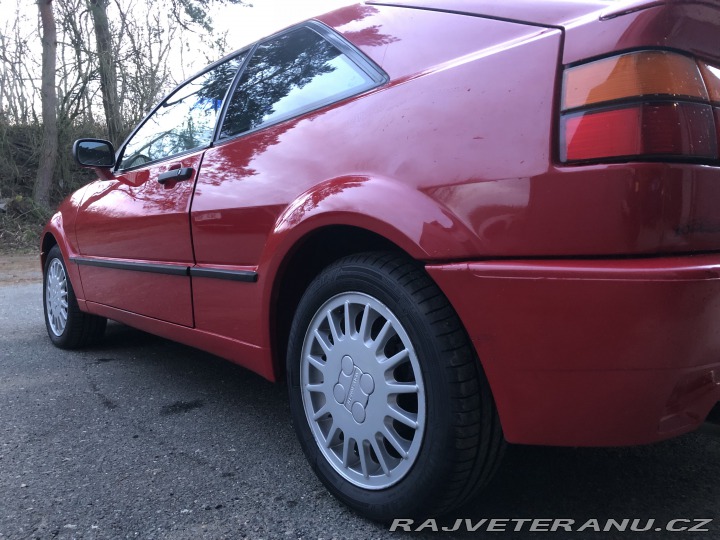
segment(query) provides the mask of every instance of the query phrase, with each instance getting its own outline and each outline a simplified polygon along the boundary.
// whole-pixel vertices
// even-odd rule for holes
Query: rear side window
[[[207,146],[212,140],[218,116],[226,94],[243,60],[241,55],[225,62],[189,81],[172,93],[146,120],[127,143],[119,168],[124,169],[136,167],[195,149]]]
[[[254,129],[260,126],[281,121],[366,90],[376,85],[376,81],[341,50],[310,28],[301,27],[260,44],[251,58],[229,103],[220,135],[221,138],[228,138]]]

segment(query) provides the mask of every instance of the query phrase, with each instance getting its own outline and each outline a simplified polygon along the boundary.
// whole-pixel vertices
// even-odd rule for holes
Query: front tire
[[[304,451],[316,474],[335,496],[370,519],[386,522],[398,518],[440,515],[467,501],[488,481],[502,453],[503,437],[491,393],[467,336],[450,303],[418,263],[402,255],[390,253],[369,253],[346,257],[327,268],[311,283],[299,304],[290,333],[287,366],[291,410],[295,428]]]
[[[48,253],[44,268],[43,291],[43,302],[47,332],[53,344],[61,349],[73,349],[82,348],[98,341],[104,333],[106,327],[107,319],[83,312],[79,308],[73,288],[68,276],[67,269],[59,247],[55,244]]]

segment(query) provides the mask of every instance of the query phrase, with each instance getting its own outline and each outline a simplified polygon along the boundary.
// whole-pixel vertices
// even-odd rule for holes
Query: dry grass
[[[31,199],[19,195],[9,200],[5,213],[0,213],[0,253],[5,254],[36,253],[39,248],[40,235],[45,224],[51,215],[50,211],[44,209],[34,204]]]
[[[32,193],[38,166],[38,155],[41,139],[42,126],[38,124],[28,125],[10,125],[0,116],[0,201],[6,202],[6,212],[0,211],[0,254],[37,252],[41,230],[52,212],[36,205],[32,200]],[[93,179],[94,173],[75,164],[70,154],[70,148],[74,139],[81,136],[102,136],[101,126],[88,125],[86,126],[63,126],[60,135],[59,153],[52,186],[51,197],[53,209],[68,194]]]

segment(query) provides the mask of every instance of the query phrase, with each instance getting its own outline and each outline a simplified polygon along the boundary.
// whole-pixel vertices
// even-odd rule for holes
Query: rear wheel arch
[[[293,248],[285,255],[278,268],[272,287],[269,314],[273,369],[277,380],[285,379],[285,360],[291,324],[301,297],[309,285],[322,270],[336,261],[349,255],[369,251],[386,251],[408,254],[403,249],[383,236],[363,228],[345,225],[336,225],[316,229],[294,244]]]
[[[292,317],[303,293],[311,282],[323,269],[342,257],[362,252],[377,251],[401,252],[417,262],[444,258],[462,258],[478,242],[471,231],[437,201],[425,193],[402,182],[385,177],[348,176],[334,178],[318,184],[297,199],[278,217],[273,234],[266,245],[261,261],[262,272],[272,277],[263,292],[264,319],[269,323],[267,336],[276,380],[285,377],[285,356]]]

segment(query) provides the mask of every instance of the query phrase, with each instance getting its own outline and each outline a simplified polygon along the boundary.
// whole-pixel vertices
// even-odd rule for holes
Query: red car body
[[[560,445],[627,445],[661,440],[696,428],[720,399],[720,174],[717,148],[720,130],[720,103],[710,100],[716,119],[715,158],[685,160],[603,159],[564,164],[560,154],[563,73],[566,68],[633,50],[677,51],[720,67],[720,8],[714,2],[666,2],[397,0],[346,7],[316,19],[351,43],[387,74],[387,81],[366,92],[196,152],[127,172],[116,171],[69,196],[49,223],[42,238],[43,257],[55,243],[61,250],[81,309],[217,354],[273,380],[284,377],[284,358],[293,311],[303,291],[319,270],[340,256],[370,249],[396,249],[421,262],[455,308],[474,346],[492,390],[505,437],[509,442]],[[190,182],[155,183],[157,175],[182,166],[196,171]]]

